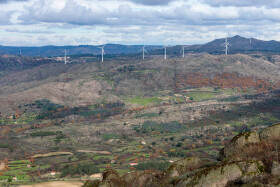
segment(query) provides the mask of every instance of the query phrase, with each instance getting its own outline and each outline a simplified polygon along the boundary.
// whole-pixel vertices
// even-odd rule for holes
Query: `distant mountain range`
[[[1,46],[0,44],[0,55],[8,54],[11,55],[19,55],[21,50],[22,56],[41,56],[45,57],[52,56],[63,56],[65,49],[68,51],[69,55],[81,55],[85,54],[94,55],[99,55],[101,52],[100,46],[85,45],[73,46],[54,46],[32,47],[15,47]],[[268,52],[280,52],[280,42],[272,40],[273,41],[264,41],[253,38],[248,38],[242,37],[237,35],[237,36],[227,38],[230,44],[229,49],[229,54],[243,53],[259,51]],[[219,54],[224,53],[224,47],[222,46],[225,42],[225,38],[217,39],[211,42],[205,44],[199,45],[190,45],[186,46],[185,52],[201,52],[215,54]],[[107,44],[105,48],[105,53],[113,55],[128,54],[139,53],[143,46],[139,45],[129,45],[111,44]],[[160,55],[163,51],[162,46],[151,45],[147,45],[145,48],[150,54],[155,55]],[[179,54],[182,47],[178,45],[174,46],[168,47],[168,52],[175,55]]]
[[[275,52],[279,52],[280,50],[280,42],[274,40],[270,41],[264,41],[253,38],[245,38],[237,35],[237,36],[232,37],[228,38],[228,42],[230,43],[229,49],[229,53],[235,53],[247,51],[258,51]],[[225,38],[222,39],[218,39],[203,45],[198,49],[198,52],[219,53],[223,52],[225,48],[221,45],[225,43]]]
[[[20,53],[24,56],[44,56],[42,57],[63,56],[66,48],[68,54],[71,55],[79,55],[84,54],[93,55],[97,55],[101,54],[101,50],[100,47],[102,46],[84,45],[81,45],[77,46],[54,46],[32,47],[16,47],[0,46],[0,55],[5,55],[3,54],[12,55],[19,55]],[[137,53],[141,50],[143,46],[139,45],[129,45],[111,44],[107,44],[105,48],[105,53],[108,54],[128,54]],[[152,51],[161,48],[161,46],[153,46],[149,45],[144,48],[148,51]]]

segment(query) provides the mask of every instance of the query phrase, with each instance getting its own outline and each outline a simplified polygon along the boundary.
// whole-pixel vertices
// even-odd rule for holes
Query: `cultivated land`
[[[272,56],[273,61],[268,61],[266,56],[261,54],[258,58],[247,55],[227,55],[188,54],[185,59],[175,58],[164,60],[159,56],[152,56],[145,60],[141,60],[137,57],[121,57],[111,58],[102,64],[98,62],[90,62],[81,63],[79,58],[71,58],[72,63],[67,65],[51,62],[32,64],[27,68],[17,68],[18,57],[12,59],[1,57],[1,61],[14,60],[13,68],[3,69],[0,80],[0,138],[0,158],[5,165],[1,170],[0,181],[12,180],[13,176],[18,178],[16,184],[31,184],[39,181],[60,179],[69,180],[83,180],[95,178],[92,174],[100,173],[106,169],[113,168],[122,176],[129,171],[151,169],[165,170],[173,162],[189,156],[198,156],[211,162],[216,162],[220,150],[238,133],[253,130],[259,131],[268,126],[280,122],[279,76],[280,62],[274,59],[280,59],[276,54]],[[139,163],[136,166],[130,163]]]

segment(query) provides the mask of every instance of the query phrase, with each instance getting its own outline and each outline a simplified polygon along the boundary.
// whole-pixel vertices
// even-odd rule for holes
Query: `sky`
[[[264,40],[280,40],[280,0],[0,0],[0,45],[13,46],[78,45],[97,45],[107,43],[115,43],[133,45],[133,44],[144,45],[162,45],[166,44],[173,45],[183,44],[185,45],[206,43],[215,39],[240,35],[248,38],[252,37]]]

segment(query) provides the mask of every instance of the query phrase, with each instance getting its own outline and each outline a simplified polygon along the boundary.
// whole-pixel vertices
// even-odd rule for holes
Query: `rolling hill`
[[[20,55],[20,49],[23,56],[40,56],[44,57],[55,56],[63,56],[66,48],[70,56],[71,55],[100,55],[101,51],[99,46],[86,45],[74,46],[54,46],[32,47],[15,47],[1,46],[0,44],[0,55],[8,54],[9,55]],[[273,41],[264,41],[253,38],[247,38],[239,36],[228,37],[228,42],[230,43],[229,52],[231,54],[242,53],[263,52],[271,52],[278,53],[280,50],[280,42],[272,40]],[[222,54],[224,53],[224,47],[221,45],[225,42],[225,38],[220,38],[205,44],[193,45],[186,45],[185,53],[192,53],[194,52],[199,53]],[[107,55],[111,55],[132,54],[139,53],[143,46],[141,45],[127,45],[113,44],[109,44],[105,46],[105,51]],[[164,51],[161,46],[153,45],[147,45],[146,49],[150,55],[162,55]],[[176,56],[180,55],[181,46],[168,46],[168,55],[172,56]]]
[[[32,47],[14,47],[0,46],[0,55],[8,54],[9,55],[19,55],[21,49],[21,54],[24,56],[41,56],[45,57],[54,56],[63,56],[65,52],[65,48],[67,50],[69,55],[79,55],[83,54],[92,55],[97,55],[101,53],[100,46],[85,45],[81,45],[79,46],[54,46]],[[137,53],[143,47],[140,45],[127,45],[111,44],[107,44],[105,48],[106,55],[107,54],[126,54]],[[145,50],[150,51],[160,48],[159,46],[147,46]]]

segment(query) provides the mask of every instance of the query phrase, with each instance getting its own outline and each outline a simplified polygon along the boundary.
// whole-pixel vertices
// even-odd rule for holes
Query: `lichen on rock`
[[[196,157],[190,157],[178,161],[172,164],[167,170],[167,175],[171,177],[178,177],[178,176],[194,170],[201,166],[201,162],[202,162],[200,158]]]
[[[264,129],[259,133],[260,139],[262,141],[275,140],[280,139],[280,124],[276,124],[274,125],[273,125]]]
[[[220,150],[220,152],[218,160],[222,160],[226,158],[228,158],[232,155],[238,153],[239,150],[246,145],[252,143],[256,143],[260,142],[259,134],[256,132],[246,132],[239,134],[232,139],[224,148],[225,149]],[[236,157],[233,159],[238,160],[238,158]]]

